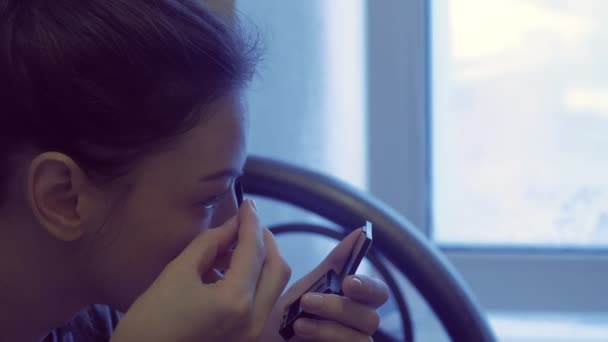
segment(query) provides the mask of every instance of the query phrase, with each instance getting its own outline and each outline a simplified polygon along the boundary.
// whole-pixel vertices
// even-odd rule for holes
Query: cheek
[[[165,204],[158,204],[130,201],[115,215],[108,221],[96,244],[101,247],[95,248],[101,252],[95,254],[94,277],[95,283],[105,302],[122,308],[126,307],[150,285],[168,263],[184,249],[196,235],[200,233],[207,224],[206,220],[189,212],[185,209],[173,208]],[[100,243],[104,245],[102,249]]]
[[[154,277],[194,239],[208,224],[207,219],[202,219],[191,214],[186,210],[182,209],[148,210],[141,212],[136,216],[131,214],[131,219],[126,220],[125,228],[130,231],[124,235],[124,247],[128,248],[125,253],[137,253],[137,256],[131,255],[132,259],[137,260],[141,267],[149,269]]]

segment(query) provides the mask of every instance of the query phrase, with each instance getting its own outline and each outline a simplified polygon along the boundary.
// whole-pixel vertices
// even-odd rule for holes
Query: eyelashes
[[[241,177],[237,177],[228,188],[227,190],[206,200],[201,203],[201,206],[205,209],[210,209],[214,208],[221,199],[232,191],[234,192],[237,202],[238,207],[240,207],[243,201],[244,192],[241,180]]]
[[[200,206],[204,209],[210,209],[214,208],[219,201],[228,191],[221,194],[215,196],[202,202]]]

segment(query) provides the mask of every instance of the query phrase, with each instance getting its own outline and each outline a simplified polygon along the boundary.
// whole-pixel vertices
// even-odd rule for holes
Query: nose
[[[228,195],[223,198],[217,205],[213,215],[212,223],[212,227],[217,227],[221,225],[229,219],[238,213],[239,208],[243,200],[243,190],[242,185],[239,178],[234,183],[234,188],[232,192]]]

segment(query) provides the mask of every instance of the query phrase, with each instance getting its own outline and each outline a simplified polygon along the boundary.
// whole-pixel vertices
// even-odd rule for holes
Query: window
[[[608,30],[603,24],[608,18],[608,3],[600,0],[568,2],[499,0],[490,2],[481,0],[434,1],[432,16],[432,86],[433,200],[434,235],[438,242],[454,244],[488,244],[542,246],[602,247],[608,245],[608,66],[604,63],[608,52]]]
[[[249,93],[249,110],[252,116],[251,125],[250,149],[252,153],[279,159],[332,174],[362,189],[367,188],[367,154],[365,76],[365,20],[362,0],[314,1],[287,2],[283,1],[239,1],[239,8],[260,32],[265,53],[259,68],[260,72]]]
[[[251,154],[277,159],[338,177],[360,189],[368,189],[367,161],[367,143],[365,36],[366,29],[363,0],[265,1],[243,0],[237,2],[239,10],[243,14],[245,26],[252,25],[260,33],[264,57],[259,66],[259,72],[247,94],[250,117],[249,150]],[[307,252],[307,258],[301,258],[302,235],[294,237],[281,237],[282,253],[293,267],[292,281],[297,279],[317,264],[335,242],[313,237],[310,244],[317,246],[315,250]],[[271,226],[276,223],[297,222],[319,223],[319,218],[287,206],[260,199],[258,205],[265,224]]]
[[[249,94],[251,121],[250,152],[273,157],[334,175],[372,194],[398,210],[444,249],[489,314],[501,338],[540,341],[569,336],[560,326],[574,327],[578,337],[592,339],[606,332],[608,300],[604,290],[608,287],[607,219],[608,203],[608,155],[599,157],[608,147],[608,94],[608,67],[604,67],[608,29],[601,29],[608,9],[603,1],[495,0],[455,0],[369,1],[357,0],[265,1],[243,0],[238,2],[240,10],[258,26],[268,49],[259,77]],[[432,317],[414,300],[415,323],[423,340],[442,341]],[[294,214],[285,208],[264,219],[285,219]],[[548,327],[544,336],[534,327]]]
[[[606,5],[601,1],[560,2],[532,0],[476,1],[418,1],[368,2],[368,94],[370,129],[370,192],[393,206],[439,244],[462,275],[489,314],[500,337],[543,340],[539,333],[520,323],[533,321],[538,329],[563,325],[590,328],[589,340],[598,335],[596,325],[605,327],[607,323],[608,254],[605,250],[604,212],[607,206],[603,196],[608,180],[603,178],[608,156],[598,157],[606,148],[607,125],[602,92],[608,82],[607,68],[603,64],[607,30],[602,29]],[[545,332],[544,340],[573,337],[584,338],[580,329],[575,336],[554,330]],[[545,211],[536,215],[526,211],[525,205],[534,200]],[[514,170],[517,184],[506,187],[505,172]],[[531,157],[542,157],[544,162],[559,165],[549,172]],[[483,174],[471,161],[486,156]],[[532,139],[543,134],[543,138],[524,145],[522,138]],[[575,233],[574,226],[582,226],[586,234]],[[516,55],[527,47],[528,58]],[[522,93],[516,85],[520,79],[524,79]],[[510,50],[499,47],[507,43],[516,48]],[[500,132],[491,132],[490,127],[501,127]],[[551,13],[548,19],[538,18],[547,12]],[[476,45],[481,38],[491,41]]]

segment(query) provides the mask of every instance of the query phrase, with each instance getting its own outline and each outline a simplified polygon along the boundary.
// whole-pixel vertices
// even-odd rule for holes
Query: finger
[[[234,251],[233,249],[230,249],[218,255],[218,256],[214,262],[213,267],[220,271],[222,274],[226,272],[229,267],[232,256]]]
[[[362,275],[353,275],[345,278],[342,284],[342,289],[345,296],[353,300],[362,304],[377,308],[381,306],[389,300],[389,290],[387,285],[379,279],[374,278]]]
[[[271,312],[289,280],[291,273],[290,269],[280,254],[277,244],[272,234],[268,229],[264,229],[264,238],[267,255],[260,278],[258,282],[254,302],[254,309],[253,314],[261,324],[259,328],[263,328],[266,319]]]
[[[264,244],[263,230],[259,222],[253,202],[250,200],[245,200],[239,211],[239,218],[240,226],[238,232],[238,242],[231,257],[229,268],[224,275],[224,280],[238,289],[249,293],[253,300],[258,279],[262,270],[262,266],[266,258],[266,252]]]
[[[202,232],[170,263],[170,265],[183,267],[194,271],[194,274],[199,277],[208,271],[212,266],[217,256],[227,249],[234,241],[237,237],[238,229],[238,219],[236,216],[228,220],[228,221],[218,229],[209,229]]]
[[[212,284],[217,282],[218,281],[223,279],[223,275],[220,270],[216,268],[212,268],[212,269],[203,274],[201,278],[205,284]]]
[[[372,335],[378,329],[380,322],[380,317],[374,308],[354,301],[348,298],[342,296],[330,294],[309,293],[303,296],[301,303],[302,307],[305,311],[316,315],[322,318],[340,323],[368,335]]]
[[[309,341],[309,340],[321,342],[369,342],[374,340],[370,336],[335,322],[327,321],[320,321],[312,319],[300,318],[294,323],[294,330],[297,336],[296,341],[299,340]]]
[[[331,266],[336,272],[340,272],[343,266],[351,255],[354,247],[356,243],[363,233],[361,227],[353,231],[346,236],[328,255],[321,264],[320,266],[325,264]]]
[[[283,296],[285,302],[293,302],[307,290],[313,284],[322,276],[331,269],[337,272],[341,270],[341,267],[349,256],[354,245],[361,233],[361,229],[356,229],[343,239],[329,254],[315,269],[292,285],[284,297]]]

